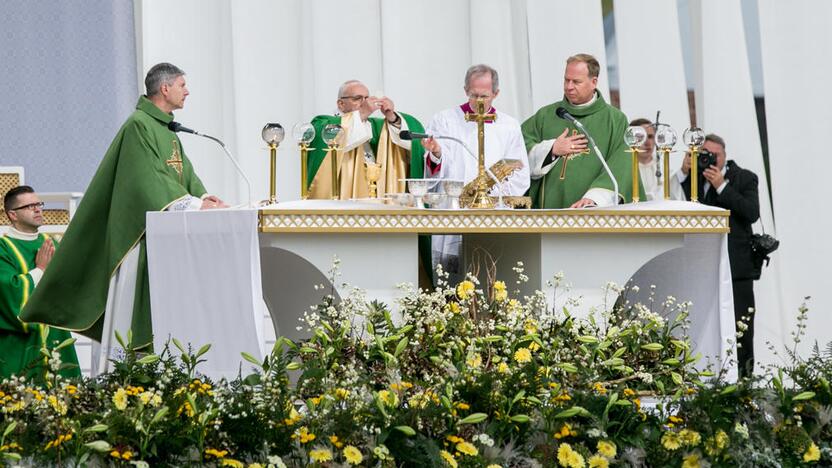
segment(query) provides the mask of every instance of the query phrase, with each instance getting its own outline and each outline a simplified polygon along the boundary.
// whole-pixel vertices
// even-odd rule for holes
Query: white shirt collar
[[[587,102],[582,104],[572,104],[572,106],[580,108],[586,107],[591,105],[595,102],[597,98],[597,94],[593,92],[593,95],[591,99]]]
[[[13,227],[9,227],[7,234],[8,237],[20,240],[26,241],[30,241],[37,240],[39,233],[35,232],[36,233],[29,233],[23,232],[18,230]]]

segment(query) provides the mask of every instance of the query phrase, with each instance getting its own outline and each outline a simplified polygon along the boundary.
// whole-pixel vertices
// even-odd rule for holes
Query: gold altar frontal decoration
[[[269,233],[414,233],[431,234],[454,233],[612,233],[676,234],[681,233],[729,233],[729,212],[725,210],[693,210],[689,211],[645,210],[564,209],[560,210],[448,210],[384,209],[337,210],[261,209],[259,213],[259,231]]]

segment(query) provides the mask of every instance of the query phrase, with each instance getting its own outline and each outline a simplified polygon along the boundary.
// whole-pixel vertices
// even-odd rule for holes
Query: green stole
[[[41,328],[36,324],[29,324],[20,320],[19,316],[21,311],[28,303],[35,286],[30,271],[36,267],[35,261],[38,251],[47,237],[45,233],[34,240],[26,240],[14,239],[8,236],[0,237],[0,379],[9,377],[14,374],[33,375],[29,366],[37,363],[40,357],[41,341]],[[61,349],[60,354],[62,363],[74,365],[71,369],[64,369],[58,372],[65,377],[76,377],[81,375],[74,346],[69,346]],[[51,349],[65,340],[71,338],[70,333],[64,330],[50,328],[46,339],[47,347]],[[53,240],[57,249],[58,244]]]
[[[607,104],[596,90],[596,100],[590,106],[580,107],[570,104],[566,99],[543,107],[535,114],[524,122],[521,126],[527,150],[544,140],[555,139],[567,128],[570,135],[577,128],[568,121],[557,117],[555,113],[558,108],[562,107],[579,120],[593,137],[608,165],[615,176],[619,186],[619,193],[625,203],[632,202],[632,162],[623,138],[628,122],[626,116],[619,110]],[[564,180],[560,178],[564,158],[558,158],[552,169],[542,178],[532,179],[529,193],[534,208],[565,208],[582,198],[590,188],[599,188],[613,190],[613,184],[601,163],[590,147],[588,152],[571,156],[568,162]],[[640,192],[640,200],[646,200],[642,186]]]
[[[161,211],[188,195],[199,197],[207,192],[195,173],[177,135],[166,128],[173,116],[162,111],[143,95],[139,100],[134,113],[129,117],[112,142],[97,170],[62,240],[63,247],[53,260],[23,313],[23,320],[30,322],[39,322],[74,331],[100,341],[110,279],[129,251],[139,245],[140,251],[132,324],[134,343],[138,348],[152,344],[152,332],[146,254],[144,237],[146,212]]]
[[[385,118],[370,118],[372,137],[369,142],[376,156],[376,162],[382,166],[378,184],[378,195],[389,192],[401,193],[405,191],[405,184],[398,180],[404,178],[422,178],[424,167],[424,150],[419,142],[413,140],[409,156],[407,151],[393,143],[388,131]],[[330,198],[332,193],[330,156],[326,150],[327,146],[322,137],[325,126],[331,124],[342,125],[342,116],[319,115],[312,120],[312,124],[315,128],[316,134],[308,154],[308,165],[307,182],[309,189],[309,198]],[[369,192],[365,169],[362,144],[348,152],[338,151],[339,172],[341,176],[340,199],[365,198]],[[421,133],[425,130],[418,120],[408,114],[400,114],[407,123],[409,131]],[[350,128],[345,121],[343,127]],[[351,114],[343,117],[351,119]]]

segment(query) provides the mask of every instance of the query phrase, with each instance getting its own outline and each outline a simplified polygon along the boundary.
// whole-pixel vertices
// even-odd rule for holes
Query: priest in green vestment
[[[596,88],[600,67],[598,61],[589,54],[579,54],[568,58],[564,78],[564,99],[541,108],[521,126],[529,158],[532,179],[529,193],[534,208],[578,208],[613,205],[632,201],[632,167],[631,158],[623,139],[628,123],[626,116],[619,110],[606,103]],[[618,182],[619,198],[615,196],[613,183],[584,136],[578,130],[574,124],[556,115],[557,109],[562,107],[583,124],[596,143],[600,151]],[[641,187],[640,200],[646,200]]]
[[[77,332],[101,342],[107,354],[114,330],[126,335],[126,328],[132,330],[134,347],[141,348],[153,344],[145,240],[146,213],[152,211],[220,208],[226,206],[219,198],[207,195],[177,135],[168,128],[174,110],[181,109],[188,94],[183,71],[172,64],[160,63],[151,68],[145,80],[147,95],[140,97],[134,111],[120,129],[103,158],[62,240],[62,247],[23,312],[24,321],[39,322]],[[103,370],[108,364],[103,357],[98,366],[93,362],[94,369]]]
[[[19,316],[50,264],[58,244],[46,234],[37,232],[43,223],[43,204],[30,186],[18,186],[7,192],[4,198],[4,209],[11,224],[7,233],[0,238],[0,380],[15,375],[30,376],[37,372],[42,359],[40,352],[43,345],[40,325],[22,321]],[[59,355],[64,368],[58,372],[65,377],[76,377],[80,375],[76,353],[73,344],[60,349]],[[51,327],[45,341],[48,349],[52,349],[72,336],[69,332]]]
[[[424,163],[422,146],[400,138],[400,132],[404,130],[421,133],[425,131],[420,122],[412,116],[395,111],[394,103],[389,98],[370,96],[367,87],[358,80],[346,81],[339,89],[337,103],[340,115],[319,115],[312,120],[316,135],[308,155],[308,166],[307,181],[310,199],[332,199],[331,156],[323,139],[323,131],[326,126],[332,124],[340,126],[342,130],[337,140],[339,148],[336,158],[340,180],[340,199],[365,198],[369,196],[369,187],[366,168],[368,163],[380,164],[381,173],[377,183],[377,194],[405,192],[406,186],[401,179],[422,177]],[[380,111],[384,118],[369,117],[376,111]]]

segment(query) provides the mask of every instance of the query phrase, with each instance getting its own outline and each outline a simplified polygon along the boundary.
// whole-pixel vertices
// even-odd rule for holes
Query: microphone
[[[406,141],[425,139],[432,138],[432,135],[422,133],[412,132],[407,130],[403,130],[399,133],[399,137],[403,140],[408,140]]]
[[[231,161],[235,167],[237,171],[243,178],[247,186],[248,204],[249,207],[254,206],[251,196],[251,184],[249,179],[234,157],[227,148],[223,141],[217,138],[209,135],[203,134],[189,128],[185,127],[181,124],[172,120],[168,125],[169,130],[176,132],[180,132],[189,133],[209,139],[219,144],[226,155]]]
[[[617,206],[620,196],[618,182],[610,169],[592,137],[580,121],[573,116],[563,107],[558,107],[555,112],[557,116],[574,124],[580,132],[586,136],[590,143],[597,157],[601,163],[605,171],[612,181],[616,198],[615,203]]]

